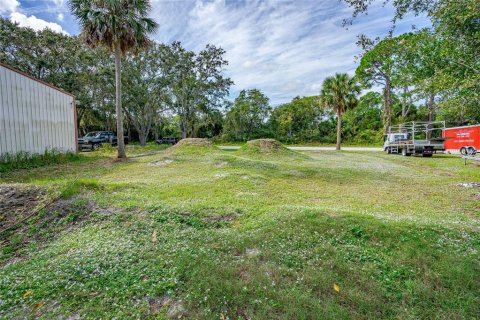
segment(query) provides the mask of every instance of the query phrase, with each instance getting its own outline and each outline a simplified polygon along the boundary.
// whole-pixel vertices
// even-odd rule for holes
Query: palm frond
[[[128,52],[135,51],[148,46],[149,42],[149,35],[153,33],[157,29],[158,25],[154,20],[148,17],[151,8],[151,4],[149,0],[69,0],[69,6],[74,16],[76,17],[82,28],[81,36],[85,43],[91,47],[104,46],[113,52],[116,42],[120,45],[121,50],[124,54]]]

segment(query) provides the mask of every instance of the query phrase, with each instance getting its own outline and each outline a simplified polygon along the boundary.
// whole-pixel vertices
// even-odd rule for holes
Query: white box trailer
[[[77,151],[77,140],[76,101],[75,96],[49,84],[17,70],[7,65],[0,63],[0,155],[24,152],[35,154],[41,154],[47,151],[55,150],[60,152]]]

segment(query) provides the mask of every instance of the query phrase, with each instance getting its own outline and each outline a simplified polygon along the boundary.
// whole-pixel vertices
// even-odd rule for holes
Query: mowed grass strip
[[[202,319],[431,318],[476,318],[480,312],[480,282],[479,189],[458,187],[458,183],[480,181],[479,168],[464,165],[458,157],[440,156],[428,159],[371,153],[335,152],[316,152],[297,157],[277,155],[259,155],[191,147],[175,152],[164,151],[153,155],[144,154],[136,147],[139,156],[118,164],[105,158],[9,173],[4,177],[5,183],[15,181],[52,188],[64,186],[75,179],[82,181],[68,196],[95,201],[97,213],[78,213],[89,215],[79,226],[55,227],[55,235],[42,243],[28,243],[16,257],[8,256],[0,270],[1,318],[35,317],[49,319],[58,317],[167,319],[180,317]]]

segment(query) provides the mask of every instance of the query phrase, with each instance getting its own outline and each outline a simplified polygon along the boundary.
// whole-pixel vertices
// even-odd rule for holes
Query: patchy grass
[[[116,163],[105,156],[85,155],[92,160],[11,172],[2,177],[1,182],[58,193],[72,185],[72,190],[53,204],[62,204],[61,218],[49,213],[44,220],[37,217],[8,237],[17,241],[21,249],[2,257],[4,266],[0,270],[0,317],[8,319],[34,317],[44,319],[78,317],[165,319],[169,318],[222,319],[417,318],[472,319],[480,314],[480,235],[480,189],[460,187],[463,182],[480,182],[480,171],[474,166],[465,166],[459,157],[437,155],[430,159],[358,152],[310,152],[294,158],[284,154],[270,155],[266,158],[208,147],[190,146],[163,151],[136,149],[138,156]]]

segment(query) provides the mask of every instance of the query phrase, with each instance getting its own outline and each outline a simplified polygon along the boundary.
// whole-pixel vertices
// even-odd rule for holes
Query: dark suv
[[[175,145],[179,140],[178,138],[172,137],[165,137],[156,140],[156,144],[166,144]]]
[[[97,131],[95,132],[91,132],[87,133],[84,137],[78,139],[79,150],[89,149],[90,150],[97,150],[101,144],[108,143],[113,146],[117,145],[117,139],[116,135],[112,132],[108,131]],[[128,137],[124,137],[125,144],[128,144]]]

